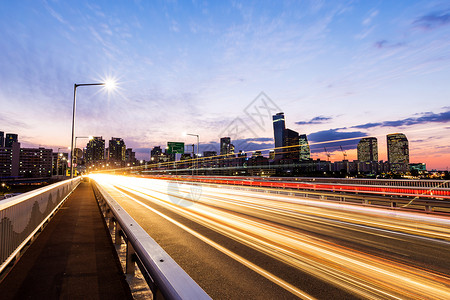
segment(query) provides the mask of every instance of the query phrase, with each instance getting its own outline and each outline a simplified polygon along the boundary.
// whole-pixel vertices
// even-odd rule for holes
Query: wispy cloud
[[[322,116],[319,116],[315,117],[308,121],[301,121],[295,122],[295,124],[300,125],[305,125],[320,124],[327,123],[327,121],[329,121],[333,119],[332,117],[324,116],[320,115]]]
[[[450,24],[450,9],[434,12],[420,17],[413,22],[414,25],[419,27],[423,29],[429,30],[433,29]]]
[[[441,123],[450,122],[450,110],[440,113],[435,113],[429,112],[423,113],[418,117],[412,117],[399,120],[369,123],[353,126],[350,128],[365,129],[376,127],[393,127],[408,126],[420,124],[431,123]]]
[[[362,24],[366,26],[370,24],[374,18],[378,15],[379,11],[378,10],[374,10],[370,12],[369,16],[364,19],[362,23]]]
[[[377,49],[387,48],[391,48],[400,47],[405,45],[405,43],[400,42],[396,43],[392,43],[387,40],[380,40],[374,43],[374,47],[379,48]]]
[[[4,115],[0,115],[0,123],[2,126],[1,130],[4,131],[6,127],[7,128],[14,128],[14,130],[21,129],[29,129],[32,127],[27,124],[16,119],[13,119],[9,117]]]

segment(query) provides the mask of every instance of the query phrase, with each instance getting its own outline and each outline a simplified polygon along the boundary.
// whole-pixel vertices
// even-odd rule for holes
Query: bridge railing
[[[6,267],[20,255],[22,250],[36,235],[69,195],[77,186],[81,179],[77,178],[60,182],[0,201],[0,274],[4,271]]]
[[[164,299],[192,299],[194,300],[211,299],[201,287],[168,255],[158,243],[151,238],[148,234],[114,199],[103,187],[91,179],[94,184],[94,191],[106,220],[109,227],[114,229],[115,243],[120,244],[123,239],[126,244],[126,262],[125,273],[130,274],[134,274],[136,265],[138,266],[153,294],[153,299],[163,296]]]

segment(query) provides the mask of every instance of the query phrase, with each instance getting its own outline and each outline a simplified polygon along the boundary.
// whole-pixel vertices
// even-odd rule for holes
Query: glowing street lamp
[[[74,92],[73,109],[72,124],[71,145],[71,155],[70,160],[71,174],[71,178],[73,178],[73,158],[74,152],[75,134],[75,130],[74,132],[75,126],[75,122],[76,102],[76,93],[77,87],[84,86],[104,86],[109,89],[114,88],[115,86],[115,82],[113,81],[106,81],[102,83],[96,83],[78,84],[74,83]]]

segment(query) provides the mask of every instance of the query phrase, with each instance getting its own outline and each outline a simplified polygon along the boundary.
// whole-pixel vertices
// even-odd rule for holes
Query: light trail
[[[254,271],[295,295],[302,299],[315,299],[315,298],[302,291],[278,277],[273,274],[254,264],[242,257],[220,245],[216,243],[210,239],[202,235],[188,227],[149,206],[144,203],[117,189],[113,187],[113,189],[144,207],[150,210],[159,215],[165,219],[181,228],[196,237],[213,247],[232,258]]]
[[[307,234],[284,224],[285,218],[301,219],[308,215],[319,223],[328,220],[339,221],[344,228],[346,223],[381,229],[387,232],[403,233],[409,236],[417,236],[433,243],[446,245],[450,239],[450,219],[442,217],[432,217],[406,212],[398,212],[394,214],[390,211],[333,203],[306,200],[285,196],[239,191],[222,191],[204,186],[199,202],[191,203],[187,199],[190,184],[178,185],[176,189],[166,181],[124,177],[102,176],[95,175],[95,180],[105,186],[113,186],[119,188],[124,195],[160,215],[162,214],[129,194],[132,194],[159,205],[248,246],[328,282],[366,298],[385,298],[446,299],[450,292],[450,274],[444,274],[402,263],[398,261],[354,250]],[[200,238],[198,233],[174,220],[183,229]],[[260,218],[261,213],[268,214],[270,218]],[[177,205],[172,202],[174,198],[181,200]]]

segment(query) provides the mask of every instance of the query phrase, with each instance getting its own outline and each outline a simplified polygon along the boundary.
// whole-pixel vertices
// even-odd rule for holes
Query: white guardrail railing
[[[108,193],[103,187],[91,179],[94,186],[94,191],[108,225],[110,228],[114,228],[115,243],[120,244],[123,238],[126,244],[126,274],[134,274],[136,264],[138,266],[148,285],[153,294],[153,299],[157,298],[161,295],[164,299],[189,299],[196,300],[211,299],[203,289],[171,258],[156,241],[151,238],[148,234]]]
[[[79,184],[81,178],[76,178],[71,180],[67,180],[60,182],[0,201],[0,274],[13,261],[21,254],[21,250],[31,241],[33,240],[37,232],[41,230],[44,225],[55,212],[68,196]]]

